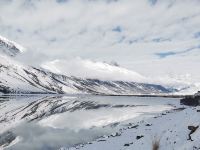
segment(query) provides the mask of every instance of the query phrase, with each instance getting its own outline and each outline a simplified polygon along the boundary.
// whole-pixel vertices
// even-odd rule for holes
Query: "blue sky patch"
[[[165,52],[161,53],[163,52],[157,53],[154,54],[160,57],[160,58],[164,58],[172,55],[176,55],[177,53],[171,51],[169,52]]]
[[[149,0],[149,1],[151,5],[155,5],[157,2],[157,0]]]
[[[117,32],[122,32],[122,28],[119,26],[118,26],[114,28],[113,27],[112,31]]]
[[[194,35],[195,38],[200,38],[200,32],[196,32]]]
[[[151,41],[156,42],[161,42],[170,41],[170,39],[160,38],[156,38]]]
[[[19,33],[22,33],[22,30],[20,29],[15,30]]]
[[[64,3],[68,1],[69,0],[55,0],[59,3]]]
[[[189,52],[195,49],[200,47],[200,46],[194,46],[196,47],[192,47],[182,51],[172,52],[174,51],[164,52],[156,53],[154,54],[160,57],[158,58],[165,58],[169,56],[175,55],[182,54]]]

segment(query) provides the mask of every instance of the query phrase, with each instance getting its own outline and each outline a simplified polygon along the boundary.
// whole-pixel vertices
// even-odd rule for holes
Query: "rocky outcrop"
[[[200,95],[196,95],[196,94],[193,96],[188,96],[180,100],[180,103],[184,105],[191,106],[200,106]]]
[[[189,136],[188,140],[189,140],[193,141],[191,137],[191,135],[200,127],[198,126],[188,126],[188,130],[190,130]]]
[[[2,134],[0,134],[0,146],[4,146],[2,147],[7,146],[10,144],[10,143],[16,139],[16,135],[10,131],[8,131]]]

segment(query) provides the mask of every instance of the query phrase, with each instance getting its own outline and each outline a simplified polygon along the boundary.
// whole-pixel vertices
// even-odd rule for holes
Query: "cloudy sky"
[[[44,61],[77,60],[81,60],[104,61],[108,62],[115,61],[123,67],[138,72],[147,76],[161,75],[178,75],[184,78],[192,78],[199,79],[199,72],[197,69],[200,65],[200,0],[0,0],[0,35],[17,42],[24,46],[27,50],[23,58],[27,63],[44,63]]]

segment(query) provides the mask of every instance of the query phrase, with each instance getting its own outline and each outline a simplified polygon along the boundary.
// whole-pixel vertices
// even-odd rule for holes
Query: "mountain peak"
[[[7,55],[13,57],[14,57],[18,54],[23,52],[24,50],[24,48],[20,45],[14,42],[9,40],[4,37],[0,36],[0,53],[5,54],[3,55]]]

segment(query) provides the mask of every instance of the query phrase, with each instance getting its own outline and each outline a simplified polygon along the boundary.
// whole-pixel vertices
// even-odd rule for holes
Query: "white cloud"
[[[56,60],[42,64],[42,67],[51,71],[55,73],[64,74],[68,76],[74,76],[82,78],[88,78],[106,80],[123,80],[128,81],[143,82],[147,82],[147,79],[141,75],[133,71],[117,66],[111,65],[107,63],[99,62],[94,62],[90,60],[85,60],[78,58],[74,58],[76,59],[62,60]]]

